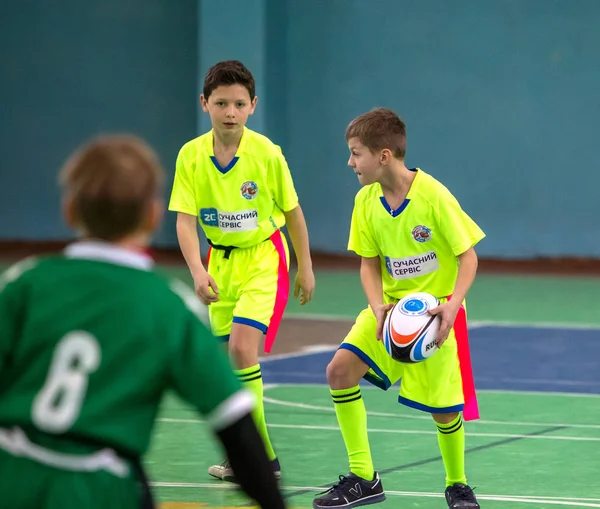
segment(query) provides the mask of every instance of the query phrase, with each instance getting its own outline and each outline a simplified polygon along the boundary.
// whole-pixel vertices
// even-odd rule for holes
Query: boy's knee
[[[453,412],[449,413],[432,413],[432,416],[434,420],[437,424],[448,424],[452,422],[458,417],[459,413],[457,412]]]
[[[258,363],[258,351],[262,334],[260,330],[244,325],[234,324],[229,341],[229,353],[231,361],[237,369],[242,369],[253,366]]]
[[[368,367],[357,356],[350,352],[345,350],[339,350],[326,368],[326,375],[330,388],[336,390],[350,388],[356,386],[367,371]]]
[[[229,347],[229,354],[232,362],[236,368],[241,369],[252,366],[257,363],[257,353],[255,349],[252,349],[240,342],[230,342]]]

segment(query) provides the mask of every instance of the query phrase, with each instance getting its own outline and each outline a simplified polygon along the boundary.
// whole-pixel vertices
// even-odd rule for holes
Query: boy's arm
[[[269,161],[269,178],[272,195],[275,203],[284,214],[289,233],[298,263],[298,272],[295,279],[294,296],[298,297],[301,289],[300,302],[302,306],[311,300],[314,291],[315,283],[310,253],[308,233],[304,216],[298,201],[298,197],[292,180],[291,173],[283,155],[279,153]]]
[[[181,251],[188,266],[194,282],[194,286],[196,293],[205,305],[218,300],[218,289],[214,280],[207,272],[202,262],[201,257],[199,240],[197,228],[197,218],[191,215],[179,212],[177,216],[176,228],[177,236]]]
[[[216,432],[222,444],[236,477],[236,481],[249,497],[256,501],[262,509],[285,509],[285,503],[266,452],[263,441],[259,434],[251,413],[247,413],[242,417],[227,427]]]
[[[383,326],[387,313],[393,306],[393,304],[384,305],[383,296],[383,289],[380,257],[361,257],[361,265],[360,272],[361,282],[369,304],[377,320],[377,329],[376,336],[378,340],[382,339]]]
[[[296,277],[294,292],[294,296],[298,297],[301,288],[302,294],[300,298],[301,305],[311,301],[315,286],[315,280],[312,268],[312,262],[310,253],[309,240],[306,222],[300,205],[297,206],[291,210],[284,213],[288,230],[296,256],[298,263],[298,273]]]
[[[459,265],[458,272],[451,300],[430,311],[431,314],[441,314],[441,323],[437,339],[437,343],[440,347],[446,339],[453,325],[459,310],[474,280],[478,265],[478,261],[474,246],[486,236],[479,227],[462,209],[456,198],[445,188],[441,188],[436,209],[440,230],[457,258]]]
[[[177,236],[180,248],[191,274],[194,279],[199,275],[206,271],[202,263],[200,249],[199,238],[197,228],[197,217],[187,214],[179,212],[177,216],[176,228]]]
[[[459,266],[457,278],[452,296],[452,301],[454,301],[456,309],[458,310],[462,304],[475,278],[478,266],[478,258],[474,248],[472,247],[458,256]]]
[[[25,301],[24,297],[23,285],[19,279],[23,273],[29,270],[35,266],[37,262],[35,258],[29,258],[19,262],[8,269],[0,275],[0,373],[2,373],[8,364],[11,352],[17,340],[20,333],[20,323],[22,319],[23,309]]]
[[[478,265],[478,259],[474,248],[472,247],[463,253],[457,256],[459,267],[454,289],[451,300],[431,310],[430,313],[434,315],[440,315],[441,319],[441,324],[438,334],[437,343],[440,347],[447,338],[456,318],[458,312],[475,278]]]
[[[383,288],[381,274],[381,267],[379,257],[361,257],[360,277],[362,285],[368,301],[369,306],[374,310],[383,304]]]
[[[14,283],[10,284],[4,283],[0,277],[0,374],[7,368],[11,350],[16,340],[19,309],[21,302],[18,294],[15,290]]]
[[[176,231],[180,248],[194,281],[194,287],[198,296],[205,305],[218,300],[217,295],[218,291],[215,283],[204,267],[201,260],[197,224],[198,205],[196,201],[196,197],[194,178],[196,167],[197,146],[191,142],[184,145],[177,156],[175,176],[169,204],[169,210],[177,212]]]

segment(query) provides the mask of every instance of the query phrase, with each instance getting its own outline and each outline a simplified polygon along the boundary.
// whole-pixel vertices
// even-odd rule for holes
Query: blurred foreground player
[[[170,387],[199,410],[221,441],[243,490],[263,508],[285,507],[262,441],[251,415],[254,405],[253,396],[241,386],[219,344],[201,321],[206,311],[191,290],[152,271],[152,260],[143,254],[164,212],[159,196],[164,175],[154,152],[141,141],[131,136],[100,137],[76,152],[59,175],[64,191],[63,210],[67,222],[82,237],[58,256],[25,259],[4,273],[0,282],[0,506],[23,509],[153,508],[151,494],[139,460],[147,449],[158,407],[164,393]]]

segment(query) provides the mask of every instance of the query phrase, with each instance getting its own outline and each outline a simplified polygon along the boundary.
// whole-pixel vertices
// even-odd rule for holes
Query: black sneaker
[[[376,472],[373,481],[368,481],[351,473],[347,476],[339,476],[339,482],[328,490],[320,494],[313,502],[313,509],[332,509],[343,508],[345,509],[382,502],[386,499],[378,473]]]
[[[281,480],[281,467],[278,458],[273,459],[275,460],[271,460],[271,466],[273,470],[275,477],[278,481]]]
[[[455,483],[455,484],[446,488],[445,492],[445,496],[449,509],[467,508],[472,509],[480,509],[480,505],[479,505],[471,487],[468,486],[461,483]]]

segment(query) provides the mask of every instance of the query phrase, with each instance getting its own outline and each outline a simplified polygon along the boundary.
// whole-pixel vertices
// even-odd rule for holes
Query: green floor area
[[[502,275],[478,274],[468,297],[469,321],[491,321],[530,324],[534,323],[551,324],[564,323],[586,325],[600,325],[600,301],[597,297],[600,278],[513,275]],[[336,272],[316,271],[316,289],[313,302],[302,307],[291,295],[285,316],[310,315],[328,315],[352,319],[362,310],[366,303],[360,282],[358,272],[334,271]],[[186,266],[166,266],[159,269],[191,285],[191,279]],[[0,271],[8,267],[8,262],[0,263]],[[290,274],[293,282],[294,273]]]
[[[555,507],[600,507],[600,483],[596,482],[600,453],[600,397],[547,395],[543,396],[525,393],[481,392],[480,397],[481,410],[487,419],[474,423],[467,423],[467,474],[484,508],[501,509],[537,509]],[[336,481],[338,474],[347,472],[346,455],[327,388],[312,386],[275,386],[266,391],[266,408],[271,435],[282,462],[285,493],[291,496],[288,507],[307,508],[322,485]],[[445,507],[440,495],[443,490],[443,465],[439,456],[435,427],[428,416],[396,404],[393,393],[366,388],[363,393],[369,414],[370,439],[373,457],[387,491],[388,502],[372,507],[433,509]],[[244,505],[246,500],[227,485],[211,479],[206,473],[207,466],[222,457],[195,413],[172,397],[164,405],[147,463],[157,494],[162,502],[203,502],[209,507],[230,507]],[[563,468],[565,457],[577,470]]]
[[[559,507],[600,507],[600,396],[481,391],[478,396],[483,420],[467,424],[467,473],[485,509],[541,509]],[[266,412],[271,434],[281,459],[284,476],[283,488],[289,496],[289,508],[309,508],[315,493],[347,471],[346,454],[326,386],[271,386],[266,392]],[[373,507],[431,509],[445,507],[442,495],[443,466],[439,456],[435,427],[428,416],[398,405],[392,390],[387,393],[374,389],[365,389],[372,450],[377,469],[381,470],[389,501]],[[247,501],[233,487],[210,478],[206,472],[208,465],[221,460],[221,453],[206,427],[200,423],[197,414],[174,398],[168,398],[163,407],[146,463],[163,509],[199,509],[247,506]],[[597,297],[600,279],[540,276],[479,274],[469,294],[468,306],[469,320],[507,323],[600,327],[600,301]],[[303,307],[291,296],[286,316],[315,316],[353,319],[366,303],[357,272],[317,272],[314,301]],[[186,267],[161,267],[165,272],[190,284],[191,280]]]
[[[600,284],[600,278],[579,278],[542,276],[478,274],[468,297],[469,321],[487,321],[510,322],[527,324],[538,323],[565,323],[585,325],[600,325],[600,301],[597,297]],[[366,303],[358,272],[334,272],[316,271],[316,289],[313,302],[301,307],[296,299],[290,298],[285,316],[304,314],[332,315],[352,319],[362,310]],[[166,272],[191,284],[187,269],[169,267]]]

